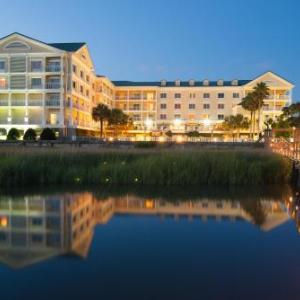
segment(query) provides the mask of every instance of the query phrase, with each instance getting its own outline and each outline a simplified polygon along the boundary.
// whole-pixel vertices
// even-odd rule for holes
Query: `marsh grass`
[[[290,162],[281,156],[260,150],[154,150],[148,149],[114,150],[64,149],[41,149],[1,148],[0,153],[0,185],[4,187],[23,186],[38,186],[71,184],[78,185],[84,184],[105,185],[125,185],[129,184],[142,185],[177,186],[200,185],[259,185],[280,184],[288,182],[290,178],[291,168]]]

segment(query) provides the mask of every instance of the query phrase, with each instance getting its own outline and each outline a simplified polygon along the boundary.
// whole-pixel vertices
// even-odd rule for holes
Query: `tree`
[[[287,107],[283,108],[283,113],[282,117],[287,120],[290,126],[300,128],[300,103],[298,102],[299,103],[294,103]]]
[[[266,99],[269,94],[269,89],[265,82],[259,82],[254,88],[253,92],[254,98],[258,112],[258,132],[260,132],[260,125],[261,115],[262,109],[264,105],[264,99]]]
[[[275,123],[273,119],[271,118],[270,118],[264,122],[264,124],[266,128],[268,131],[272,129]]]
[[[40,140],[56,140],[56,138],[55,134],[53,130],[49,128],[44,128],[40,136]]]
[[[30,128],[28,128],[25,133],[23,137],[23,140],[28,141],[35,141],[37,136],[36,131],[34,129]]]
[[[15,128],[11,128],[8,133],[7,136],[7,140],[12,141],[18,140],[20,137],[20,132]]]
[[[114,134],[117,135],[118,131],[128,129],[128,125],[129,127],[132,123],[128,115],[124,113],[121,109],[112,109],[108,118],[108,126],[114,130]]]
[[[169,131],[165,132],[165,134],[168,138],[170,141],[172,139],[173,133],[171,130],[167,130]]]
[[[234,140],[235,132],[237,133],[237,139],[239,138],[240,130],[243,129],[248,129],[249,127],[249,122],[247,117],[246,119],[243,115],[239,114],[236,114],[238,115],[232,115],[228,117],[225,118],[224,124],[225,128],[231,131],[232,133],[233,140]]]
[[[243,98],[241,103],[240,104],[243,108],[244,109],[250,112],[250,135],[253,139],[253,134],[255,130],[256,117],[255,113],[257,109],[257,104],[254,97],[254,94],[250,92]]]
[[[97,106],[92,109],[92,116],[93,120],[100,123],[100,137],[104,136],[103,135],[103,127],[104,121],[108,121],[109,118],[111,114],[111,111],[106,105],[102,104],[98,104]]]

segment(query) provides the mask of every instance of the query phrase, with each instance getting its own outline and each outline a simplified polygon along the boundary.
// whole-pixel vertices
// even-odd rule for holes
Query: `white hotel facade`
[[[91,113],[93,107],[100,103],[105,104],[111,108],[120,108],[134,120],[134,129],[131,134],[142,134],[146,132],[165,132],[169,130],[179,134],[194,130],[205,133],[209,132],[218,124],[222,123],[225,117],[236,113],[248,114],[239,104],[244,96],[250,92],[257,83],[263,81],[267,83],[270,93],[263,109],[264,118],[275,118],[281,114],[282,108],[289,105],[292,101],[292,94],[293,84],[272,72],[267,72],[251,80],[244,80],[234,79],[229,81],[223,80],[212,81],[208,80],[170,81],[163,80],[155,82],[112,81],[108,77],[96,75],[95,68],[86,43],[45,43],[18,33],[13,33],[0,39],[0,132],[6,132],[13,127],[23,131],[29,128],[40,130],[46,127],[54,128],[62,137],[70,137],[83,135],[94,136],[99,130],[99,125],[92,120]]]

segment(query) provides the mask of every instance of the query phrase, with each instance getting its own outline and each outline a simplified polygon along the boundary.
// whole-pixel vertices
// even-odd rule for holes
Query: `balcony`
[[[115,100],[127,100],[127,96],[115,96]]]
[[[61,72],[61,68],[60,64],[47,64],[46,67],[46,72]]]
[[[8,106],[8,100],[0,100],[0,106]]]
[[[42,106],[43,104],[43,100],[39,99],[29,99],[28,102],[28,106]]]
[[[60,106],[60,100],[58,99],[47,99],[46,102],[46,106],[55,107]]]
[[[21,99],[23,100],[11,100],[11,106],[25,106],[25,99]]]
[[[33,89],[38,90],[43,89],[43,85],[41,84],[32,84],[30,87],[30,89]]]
[[[61,84],[58,82],[46,82],[45,87],[47,89],[59,89],[61,88]]]

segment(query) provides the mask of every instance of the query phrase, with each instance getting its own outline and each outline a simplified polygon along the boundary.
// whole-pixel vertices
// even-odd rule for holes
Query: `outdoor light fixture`
[[[203,122],[204,125],[207,126],[211,125],[211,120],[209,119],[205,119]]]
[[[181,119],[175,119],[174,121],[174,125],[175,127],[179,127],[181,124]]]
[[[153,120],[151,119],[146,119],[145,121],[145,125],[147,128],[151,128],[153,125]]]

